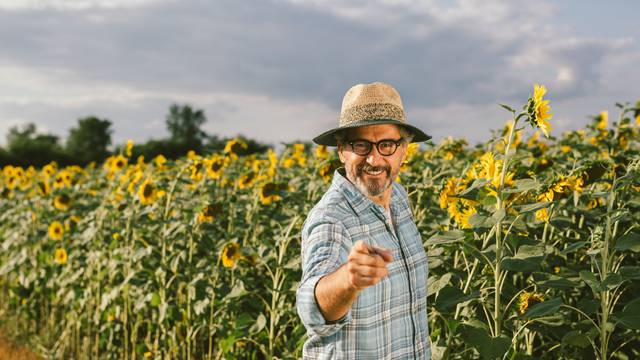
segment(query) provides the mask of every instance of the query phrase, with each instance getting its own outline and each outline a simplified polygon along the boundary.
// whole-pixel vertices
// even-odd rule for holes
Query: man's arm
[[[389,275],[386,266],[393,260],[390,251],[383,249],[371,247],[362,241],[358,241],[354,244],[348,257],[348,261],[333,272],[320,279],[315,287],[315,296],[319,307],[326,321],[332,322],[340,319],[345,316],[361,291],[370,286],[377,284],[383,277]]]

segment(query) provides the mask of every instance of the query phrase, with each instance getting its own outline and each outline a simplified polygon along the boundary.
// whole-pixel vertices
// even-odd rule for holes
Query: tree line
[[[71,128],[64,144],[56,134],[39,134],[34,123],[12,127],[6,136],[6,146],[0,148],[0,166],[10,165],[26,167],[30,165],[40,167],[54,161],[61,165],[77,165],[84,166],[92,162],[99,164],[112,154],[120,152],[124,144],[114,146],[111,150],[113,129],[111,121],[93,116],[79,118],[76,127]],[[204,111],[200,109],[194,109],[189,105],[173,104],[169,109],[165,123],[170,136],[162,139],[151,139],[143,143],[135,144],[132,150],[132,157],[142,156],[149,160],[161,154],[170,160],[186,155],[191,149],[200,155],[223,150],[229,138],[221,138],[216,135],[210,135],[201,129],[207,120]],[[242,155],[266,151],[270,146],[241,136],[239,137],[249,145],[242,151]]]

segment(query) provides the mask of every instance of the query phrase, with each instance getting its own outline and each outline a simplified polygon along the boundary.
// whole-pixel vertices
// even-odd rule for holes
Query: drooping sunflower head
[[[58,221],[54,221],[49,225],[48,232],[49,237],[53,240],[61,240],[64,234],[64,229],[62,224]]]
[[[525,291],[521,293],[519,297],[518,310],[520,314],[524,314],[528,308],[536,304],[544,301],[544,298],[542,294],[530,293]]]
[[[60,194],[55,197],[53,203],[55,208],[59,210],[68,210],[70,205],[71,205],[71,198],[66,194]]]
[[[45,196],[49,194],[50,192],[50,187],[48,181],[48,180],[37,181],[36,187],[37,191],[40,196]]]
[[[542,100],[547,91],[544,85],[534,84],[534,92],[532,96],[529,100],[526,106],[526,110],[528,115],[528,119],[532,126],[540,128],[543,133],[548,137],[551,130],[551,126],[547,120],[551,119],[553,115],[550,112],[549,100]]]
[[[281,200],[282,198],[280,195],[280,189],[281,187],[274,183],[270,182],[265,184],[260,188],[259,195],[260,200],[263,205],[268,205],[274,202]]]
[[[235,264],[242,256],[240,249],[240,245],[236,243],[228,243],[223,249],[221,254],[221,258],[223,266],[229,268],[233,267]]]
[[[138,193],[139,198],[142,205],[148,205],[154,202],[157,196],[157,190],[154,185],[151,179],[146,179],[139,188]]]
[[[58,264],[62,265],[66,264],[67,260],[67,253],[65,249],[61,248],[57,248],[54,253],[54,261]]]
[[[223,209],[222,204],[218,203],[214,203],[216,204],[211,204],[204,207],[198,214],[198,222],[211,222],[217,217],[221,215]]]
[[[205,173],[205,166],[204,162],[200,159],[193,159],[190,168],[191,174],[190,172],[190,177],[192,181],[197,182],[203,179],[203,177]]]
[[[241,189],[245,189],[250,187],[254,184],[256,180],[256,176],[255,172],[251,171],[247,173],[246,173],[239,178],[238,181],[238,187]]]
[[[213,179],[219,179],[223,173],[226,163],[226,158],[222,157],[223,156],[214,155],[212,158],[205,160],[205,164],[207,175]]]
[[[229,140],[226,144],[223,152],[229,155],[234,159],[236,159],[238,154],[241,154],[243,150],[247,150],[248,146],[245,142],[241,140],[236,138],[236,139]]]

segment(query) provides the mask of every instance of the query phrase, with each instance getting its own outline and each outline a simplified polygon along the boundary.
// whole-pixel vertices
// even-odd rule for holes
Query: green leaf
[[[479,352],[482,359],[493,360],[497,358],[502,358],[511,346],[511,339],[510,339],[503,335],[495,338],[490,336],[484,324],[477,320],[472,320],[464,324],[462,333],[464,340],[472,346]]]
[[[622,312],[615,314],[615,318],[617,319],[619,323],[626,327],[631,329],[640,330],[640,297],[626,304]]]
[[[160,295],[156,292],[154,292],[151,297],[151,298],[150,302],[151,306],[155,307],[159,306],[159,305],[161,301]]]
[[[555,299],[545,301],[534,305],[529,308],[523,315],[528,318],[540,317],[550,315],[556,313],[560,307],[563,303],[561,298],[553,298]]]
[[[628,280],[640,280],[640,266],[621,266],[619,270],[619,274],[621,275],[623,279]]]
[[[540,183],[533,179],[527,178],[523,179],[519,179],[514,182],[514,187],[505,189],[504,188],[503,193],[518,193],[527,191],[535,189],[539,187],[540,187]]]
[[[589,337],[582,333],[576,330],[572,330],[564,335],[562,339],[562,344],[565,346],[570,346],[582,348],[587,348],[590,344]]]
[[[465,233],[460,230],[452,230],[446,232],[442,234],[435,234],[427,240],[426,244],[429,245],[448,244],[452,243],[459,242],[465,239]]]
[[[509,106],[504,104],[501,104],[500,102],[499,106],[500,106],[508,111],[512,113],[515,113],[515,110]]]
[[[517,210],[520,213],[526,213],[536,211],[540,209],[545,208],[551,205],[552,202],[544,201],[545,202],[541,202],[519,206],[514,206],[513,208]]]
[[[447,273],[438,278],[437,280],[433,281],[429,278],[427,294],[430,295],[438,293],[444,286],[448,285],[449,282],[452,276],[452,273]]]
[[[548,279],[537,283],[536,284],[541,287],[546,288],[564,289],[566,290],[575,288],[579,286],[579,284],[564,277],[548,274]]]
[[[560,252],[563,254],[568,254],[572,252],[576,251],[584,246],[589,243],[586,241],[578,241],[568,246]]]
[[[238,281],[229,294],[227,294],[226,299],[230,299],[242,296],[248,293],[245,289],[242,281]]]
[[[579,274],[581,279],[589,286],[591,287],[594,292],[600,292],[602,289],[602,287],[599,280],[597,279],[595,274],[590,271],[586,270],[582,270]]]
[[[530,259],[521,259],[510,257],[506,257],[501,261],[502,266],[505,270],[517,272],[530,272],[534,271],[539,270],[542,258],[537,259],[537,261],[532,258]]]
[[[640,234],[630,232],[624,235],[617,239],[615,249],[622,251],[630,250],[636,252],[640,252]]]
[[[600,301],[594,299],[582,298],[577,302],[576,307],[585,313],[585,314],[590,315],[596,313],[600,306]]]
[[[462,292],[458,287],[450,286],[446,286],[440,290],[436,298],[434,306],[441,312],[445,312],[449,310],[459,303],[474,299],[478,297],[478,293],[474,293],[467,295]]]
[[[493,220],[496,222],[500,221],[505,218],[506,214],[505,210],[503,209],[497,209],[492,215]]]
[[[266,324],[266,317],[261,313],[256,320],[255,324],[253,324],[249,330],[250,333],[257,333],[264,329]]]
[[[606,279],[602,282],[601,287],[602,285],[603,289],[610,290],[614,289],[625,281],[619,274],[613,273],[608,275]]]

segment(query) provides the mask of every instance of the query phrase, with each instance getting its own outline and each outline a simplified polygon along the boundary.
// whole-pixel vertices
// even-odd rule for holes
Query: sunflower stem
[[[503,277],[501,266],[503,241],[502,236],[502,221],[500,218],[495,225],[496,245],[496,260],[494,274],[494,282],[495,286],[494,293],[494,336],[496,337],[500,336],[502,329],[502,319],[503,315],[501,309],[501,292]],[[514,116],[512,125],[509,131],[507,144],[505,149],[499,186],[497,190],[497,211],[501,211],[505,209],[505,205],[502,199],[502,192],[509,163],[509,153],[513,140],[517,123],[522,114],[518,116]]]

